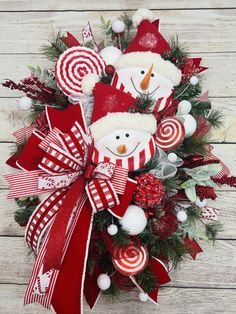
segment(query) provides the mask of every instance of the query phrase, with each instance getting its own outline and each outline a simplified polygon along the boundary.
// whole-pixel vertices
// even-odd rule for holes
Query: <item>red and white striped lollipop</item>
[[[59,87],[67,96],[74,95],[82,93],[81,83],[84,76],[90,73],[96,74],[100,76],[104,72],[105,68],[105,63],[101,56],[97,53],[91,49],[86,47],[77,46],[68,49],[61,55],[57,62],[55,71],[55,75],[57,83]]]
[[[139,274],[146,266],[148,261],[148,253],[146,247],[142,246],[138,247],[136,247],[133,243],[129,245],[124,247],[119,247],[115,250],[117,250],[115,254],[116,256],[112,258],[114,267],[121,273],[127,276]]]
[[[184,127],[181,121],[180,121],[176,118],[172,117],[168,117],[161,120],[157,128],[157,131],[155,137],[156,142],[158,146],[159,147],[164,150],[167,150],[176,148],[182,141],[184,139],[185,133]]]

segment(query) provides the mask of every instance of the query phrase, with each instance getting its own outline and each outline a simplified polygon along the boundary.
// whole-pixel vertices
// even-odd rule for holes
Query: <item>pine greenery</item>
[[[207,117],[209,114],[211,110],[211,101],[203,102],[196,100],[191,100],[192,109],[191,110],[190,114],[194,116],[202,116]]]
[[[223,126],[224,122],[224,117],[221,110],[214,110],[213,108],[207,118],[208,122],[212,125],[213,128],[221,128],[219,127]]]
[[[206,235],[209,240],[213,241],[213,243],[214,243],[219,232],[221,232],[223,229],[223,224],[219,222],[210,222],[205,224],[205,229]]]
[[[48,44],[46,44],[41,47],[41,51],[47,58],[48,59],[53,62],[56,62],[60,56],[67,48],[66,44],[61,40],[62,36],[62,34],[60,31],[57,33],[52,33],[51,38],[48,42],[50,43]]]

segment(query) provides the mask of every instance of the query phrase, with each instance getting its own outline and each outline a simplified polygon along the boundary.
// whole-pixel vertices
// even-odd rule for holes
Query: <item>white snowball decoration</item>
[[[112,30],[116,33],[123,33],[125,29],[125,24],[122,20],[118,19],[117,19],[113,21],[112,24]]]
[[[183,116],[184,120],[183,125],[184,123],[185,133],[185,137],[191,137],[189,136],[193,135],[197,128],[197,124],[196,121],[192,115],[188,114]]]
[[[177,217],[178,221],[183,222],[185,222],[187,219],[187,215],[185,211],[184,210],[180,210],[179,212],[178,210]]]
[[[147,223],[147,219],[143,210],[141,207],[134,205],[129,205],[125,213],[125,214],[119,221],[123,229],[127,231],[130,235],[137,235],[141,233],[145,228]]]
[[[139,295],[139,300],[143,302],[147,302],[148,298],[148,294],[144,293],[145,292],[140,292]]]
[[[192,106],[190,102],[186,100],[183,100],[179,103],[178,108],[178,113],[184,115],[188,114],[191,110]]]
[[[202,202],[198,197],[195,203],[198,207],[202,208],[206,206],[207,204],[207,199],[203,199]]]
[[[143,20],[147,19],[148,20],[152,22],[155,19],[153,13],[149,9],[143,8],[141,8],[137,10],[133,16],[132,19],[134,27],[137,27],[142,21]]]
[[[98,75],[93,73],[89,73],[83,77],[81,85],[83,93],[86,95],[92,95],[93,89],[95,85],[95,84],[99,82],[99,77]]]
[[[29,110],[32,106],[32,99],[26,96],[22,97],[21,97],[18,102],[19,105],[21,109],[25,111]]]
[[[190,84],[192,85],[196,85],[198,82],[199,81],[197,76],[192,76],[190,79]]]
[[[116,47],[112,46],[108,46],[106,47],[100,51],[100,55],[103,59],[105,61],[106,65],[114,65],[118,59],[122,54],[121,50]]]
[[[110,287],[111,283],[111,279],[110,278],[107,274],[103,273],[104,274],[100,274],[97,279],[97,283],[98,287],[102,290],[106,290]]]
[[[167,157],[170,162],[176,162],[178,157],[177,156],[175,153],[169,153]]]
[[[118,229],[117,225],[113,224],[112,224],[108,226],[107,231],[109,234],[109,235],[113,235],[112,236],[116,234],[117,234],[118,230]]]

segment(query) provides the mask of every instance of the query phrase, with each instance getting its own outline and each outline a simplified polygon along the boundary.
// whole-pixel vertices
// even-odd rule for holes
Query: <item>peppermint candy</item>
[[[57,83],[60,89],[68,96],[72,95],[82,94],[82,87],[81,89],[82,78],[86,75],[90,73],[96,74],[100,76],[104,72],[105,68],[105,63],[101,56],[97,53],[91,49],[86,47],[77,46],[68,49],[62,54],[57,62],[55,71],[55,75]]]
[[[120,247],[116,248],[115,257],[113,257],[113,264],[116,269],[121,273],[127,276],[139,274],[146,266],[148,261],[148,253],[146,247],[143,246],[137,247],[133,243],[129,245],[124,247]]]
[[[158,146],[160,148],[164,150],[168,150],[176,148],[182,141],[184,139],[185,133],[183,124],[177,119],[173,117],[168,117],[161,120],[157,128],[155,139]]]

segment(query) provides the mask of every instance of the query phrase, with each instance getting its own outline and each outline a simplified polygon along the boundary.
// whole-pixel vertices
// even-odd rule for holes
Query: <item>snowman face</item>
[[[141,83],[147,73],[149,69],[140,67],[132,67],[124,69],[118,70],[117,73],[121,81],[124,85],[127,91],[131,92],[132,96],[140,96],[140,94],[148,94],[154,101],[162,97],[167,98],[172,93],[173,85],[170,80],[154,71],[152,71],[148,87],[145,91],[141,87]]]
[[[140,168],[140,156],[146,160],[142,160],[142,163],[147,162],[151,158],[149,150],[150,145],[150,141],[153,141],[153,137],[150,133],[133,130],[122,129],[118,129],[95,141],[95,148],[99,154],[99,162],[106,160],[127,168],[131,171],[130,165],[132,159],[132,166],[133,170]],[[146,151],[146,155],[142,152]]]

